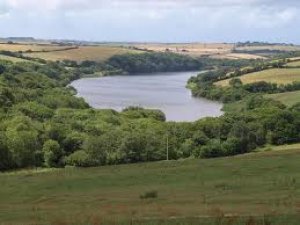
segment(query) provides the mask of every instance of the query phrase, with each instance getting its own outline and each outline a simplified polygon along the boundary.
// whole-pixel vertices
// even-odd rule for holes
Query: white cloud
[[[145,41],[150,40],[163,41],[216,40],[224,41],[250,38],[257,40],[271,37],[280,41],[285,34],[287,40],[296,39],[300,35],[298,29],[300,22],[298,16],[300,12],[300,0],[0,0],[0,26],[9,27],[3,31],[1,35],[14,36],[61,37],[101,40],[126,40],[131,41],[138,40]],[[9,17],[2,17],[9,12]]]
[[[251,11],[250,11],[243,16],[243,20],[248,27],[263,28],[273,28],[288,25],[296,18],[299,12],[295,9],[293,8],[279,9],[270,9],[266,8],[262,7],[264,8],[257,8]]]
[[[197,7],[228,7],[239,6],[243,7],[256,6],[292,6],[299,5],[299,0],[287,0],[283,1],[273,0],[211,0],[213,1],[205,0],[2,0],[13,9],[24,10],[41,10],[45,11],[50,10],[50,11],[57,10],[67,10],[65,11],[74,10],[94,9],[115,8],[122,8],[126,7],[131,8],[139,8],[141,9],[147,7],[159,9],[160,8],[166,9],[167,8],[172,9],[186,7],[184,8]]]

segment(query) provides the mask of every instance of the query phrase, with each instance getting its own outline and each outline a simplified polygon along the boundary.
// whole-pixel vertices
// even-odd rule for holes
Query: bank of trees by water
[[[185,55],[181,55],[173,53],[146,52],[148,53],[116,55],[104,62],[84,61],[80,63],[68,60],[64,60],[58,63],[63,66],[77,69],[78,73],[89,75],[95,75],[99,74],[103,76],[112,75],[132,74],[143,73],[168,72],[211,70],[219,67],[226,68],[230,68],[249,65],[249,62],[254,63],[262,60],[234,60],[206,58],[195,58]]]
[[[264,62],[248,62],[248,65],[246,67],[238,65],[230,67],[220,68],[216,70],[211,70],[205,73],[199,74],[198,76],[190,78],[188,85],[191,89],[194,96],[198,97],[202,97],[213,100],[220,101],[224,103],[228,103],[237,101],[241,100],[246,97],[253,94],[268,94],[281,93],[295,91],[300,90],[300,82],[296,81],[286,84],[282,84],[272,83],[265,81],[260,81],[244,84],[243,83],[240,78],[241,76],[256,72],[267,70],[274,68],[278,69],[282,68],[286,68],[289,60],[285,59],[280,59]],[[229,86],[220,85],[216,83],[224,80],[229,80]]]
[[[176,159],[192,157],[200,157],[205,158],[225,156],[246,153],[266,144],[278,144],[291,143],[300,141],[300,104],[296,105],[291,108],[287,108],[275,100],[268,100],[256,95],[247,100],[245,104],[245,110],[235,113],[229,113],[219,118],[209,118],[190,123],[165,122],[164,115],[161,111],[130,107],[122,112],[117,112],[113,110],[94,110],[83,99],[75,97],[76,91],[72,88],[67,86],[71,81],[80,77],[78,70],[71,70],[60,63],[31,64],[27,62],[13,63],[0,60],[0,171],[6,170],[31,167],[97,166],[115,164],[165,160],[168,154],[168,159]],[[224,64],[223,68],[229,66]]]

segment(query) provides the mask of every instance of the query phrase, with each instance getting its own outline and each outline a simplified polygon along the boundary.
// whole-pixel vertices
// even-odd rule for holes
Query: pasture
[[[199,160],[193,159],[178,161],[169,161],[82,169],[76,168],[33,170],[6,173],[0,174],[0,224],[79,224],[150,224],[154,225],[163,224],[232,224],[243,225],[247,224],[298,225],[300,206],[300,164],[300,144],[291,146],[269,147],[250,154],[227,158]]]
[[[295,104],[300,102],[300,91],[295,91],[293,92],[289,92],[274,94],[265,95],[265,97],[280,101],[287,106],[293,106]]]
[[[296,67],[300,68],[300,60],[298,61],[291,62],[286,65],[289,67],[293,67],[291,68]]]
[[[259,72],[249,73],[245,75],[238,77],[243,83],[244,84],[252,83],[256,82],[263,81],[280,84],[286,84],[291,83],[295,81],[300,81],[300,68],[289,68],[285,69],[272,69],[264,70]],[[216,81],[216,85],[223,86],[228,86],[231,79],[227,79],[217,82]]]
[[[71,60],[75,61],[80,62],[87,60],[99,62],[104,61],[113,56],[116,55],[128,53],[140,53],[141,51],[132,50],[127,48],[114,46],[80,46],[76,49],[73,49],[62,51],[43,52],[29,53],[23,54],[26,56],[37,58],[39,58],[52,61],[63,60]]]
[[[72,47],[73,46],[63,46],[48,44],[22,44],[16,43],[14,44],[0,43],[0,51],[5,51],[18,52],[37,51],[43,52],[44,51],[54,51],[61,50]]]
[[[8,56],[4,55],[0,55],[0,60],[5,60],[15,62],[28,62],[29,60],[19,58],[15,57]]]
[[[287,51],[285,52],[294,51],[300,51],[300,46],[296,45],[281,45],[277,44],[279,45],[262,45],[244,46],[236,47],[236,50],[243,51],[260,51],[264,50],[275,51]]]
[[[146,44],[135,44],[134,47],[145,51],[166,52],[166,51],[175,53],[188,55],[194,57],[201,57],[206,56],[215,58],[226,59],[248,59],[265,58],[260,56],[250,54],[238,53],[232,53],[233,47],[234,49],[234,44],[220,43],[198,43],[176,44],[169,44],[159,43],[153,44],[150,43]]]

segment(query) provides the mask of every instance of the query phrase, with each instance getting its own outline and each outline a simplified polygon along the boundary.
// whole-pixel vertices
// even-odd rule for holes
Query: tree
[[[85,151],[81,150],[75,152],[74,153],[67,157],[66,162],[67,165],[75,166],[80,167],[86,167],[91,165],[90,157],[89,156]]]
[[[13,120],[6,121],[6,125],[7,127],[5,133],[7,140],[7,146],[11,155],[14,166],[18,168],[34,166],[39,164],[41,162],[37,162],[35,156],[36,151],[39,151],[40,147],[38,136],[38,132],[36,129],[35,125],[31,119],[27,117],[19,116],[12,119]]]
[[[44,143],[43,147],[43,151],[44,155],[45,165],[48,167],[58,167],[62,165],[62,161],[61,161],[63,154],[63,152],[58,142],[54,140],[48,140]]]
[[[234,78],[229,81],[229,85],[235,88],[238,88],[242,86],[243,85],[242,81],[238,78]]]

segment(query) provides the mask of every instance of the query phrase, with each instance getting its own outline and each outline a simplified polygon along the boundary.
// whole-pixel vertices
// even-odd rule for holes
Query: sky
[[[105,41],[160,42],[226,42],[251,41],[262,41],[300,44],[300,0],[0,0],[0,37],[7,37],[15,36],[58,39],[72,39],[92,41]]]

